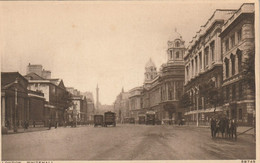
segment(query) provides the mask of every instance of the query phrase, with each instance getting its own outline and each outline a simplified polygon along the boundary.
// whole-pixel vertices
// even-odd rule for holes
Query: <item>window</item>
[[[196,75],[198,71],[198,60],[197,62],[198,58],[196,55],[195,60],[195,71]]]
[[[179,58],[179,52],[176,52],[176,58]]]
[[[179,41],[178,40],[175,44],[176,47],[179,47],[180,45]]]
[[[214,59],[215,55],[215,42],[214,41],[210,44],[211,54],[212,61],[214,61],[215,57]]]
[[[229,39],[226,39],[225,44],[225,51],[228,51],[229,49]]]
[[[205,67],[208,66],[208,57],[209,51],[209,47],[207,47],[206,49],[205,47],[204,53],[205,57],[204,55],[205,59],[204,61],[205,63]]]
[[[234,33],[231,37],[231,47],[234,47],[235,45],[235,37]]]
[[[232,68],[232,75],[236,74],[235,73],[235,57],[232,53],[231,55],[231,62],[232,66],[231,64]]]
[[[170,50],[170,59],[173,59],[173,52],[174,51]]]
[[[242,70],[242,53],[239,49],[237,52],[238,64],[238,72],[241,72]]]
[[[187,65],[186,70],[187,79],[189,80],[189,70]]]
[[[232,100],[235,100],[236,98],[236,85],[234,85],[236,84],[232,85]]]
[[[240,42],[242,38],[242,29],[241,29],[237,32],[237,36],[238,42]]]
[[[242,109],[239,109],[239,120],[242,120]]]
[[[239,84],[239,99],[241,100],[243,97],[243,86],[241,81]]]
[[[192,77],[194,74],[194,61],[192,59]]]
[[[230,77],[229,76],[229,61],[226,57],[225,61],[225,65],[226,71],[225,75],[226,73],[226,78]]]
[[[202,53],[200,51],[199,55],[199,59],[200,65],[199,69],[202,69]]]
[[[230,91],[229,87],[226,87],[226,100],[229,100],[230,92]]]

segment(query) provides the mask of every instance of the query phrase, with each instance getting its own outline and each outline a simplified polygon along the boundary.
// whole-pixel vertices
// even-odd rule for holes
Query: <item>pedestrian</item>
[[[34,129],[36,124],[35,120],[34,119],[33,124]]]
[[[217,117],[216,121],[216,125],[214,135],[216,137],[218,133],[219,136],[220,126],[220,121]]]
[[[51,125],[51,120],[49,120],[49,130],[50,130],[52,126]]]
[[[57,120],[55,123],[55,130],[57,128],[58,124]]]
[[[26,121],[27,130],[29,127],[29,121]]]
[[[226,124],[225,126],[226,120],[225,116],[224,118],[223,116],[220,120],[220,125],[219,126],[222,137],[223,139],[224,137],[225,130]]]
[[[214,118],[211,118],[211,123],[210,121],[211,125],[211,134],[212,138],[215,138],[216,124],[216,122]]]
[[[23,126],[25,132],[26,129],[26,121],[24,121]]]
[[[237,124],[235,119],[232,119],[231,126],[231,132],[232,140],[234,137],[236,141],[237,139]]]

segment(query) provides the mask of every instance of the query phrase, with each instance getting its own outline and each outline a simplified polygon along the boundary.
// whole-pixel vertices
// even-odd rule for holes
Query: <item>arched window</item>
[[[226,74],[226,78],[230,77],[229,76],[229,60],[226,58],[224,62],[225,62],[226,73],[224,74]]]
[[[175,43],[175,47],[179,47],[180,46],[180,42],[178,41]]]
[[[232,53],[231,56],[231,65],[232,69],[231,70],[231,74],[234,75],[235,73],[235,57]]]
[[[238,72],[241,72],[242,70],[242,51],[238,49],[236,53],[237,54],[238,62]]]

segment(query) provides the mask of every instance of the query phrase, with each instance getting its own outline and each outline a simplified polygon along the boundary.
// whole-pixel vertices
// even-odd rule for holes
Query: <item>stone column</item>
[[[1,120],[2,126],[3,127],[5,127],[5,113],[6,115],[5,111],[6,113],[5,102],[5,96],[3,96],[1,97],[2,103],[1,109],[2,107],[1,112],[2,110],[1,115],[1,116],[2,122]]]
[[[222,49],[221,42],[221,38],[220,37],[216,37],[215,44],[215,62],[218,63],[222,63],[221,56],[222,56],[221,52],[222,50],[221,47]]]
[[[212,56],[211,50],[211,46],[210,45],[211,41],[208,45],[208,51],[209,49],[208,56],[208,63],[209,69],[212,65],[212,57],[211,54]]]
[[[206,47],[202,46],[202,56],[201,54],[202,58],[202,71],[200,72],[204,72],[204,62],[205,64],[204,59],[204,48]]]
[[[176,100],[176,85],[175,81],[173,82],[174,86],[173,99]]]
[[[167,102],[168,98],[168,83],[166,83],[166,97],[165,99]]]

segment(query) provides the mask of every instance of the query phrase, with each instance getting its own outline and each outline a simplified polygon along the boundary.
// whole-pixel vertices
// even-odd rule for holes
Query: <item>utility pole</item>
[[[198,93],[196,98],[197,104],[197,128],[199,125],[199,115],[198,108],[199,108],[198,101],[199,103],[198,98],[199,100]]]
[[[17,88],[15,88],[15,102],[14,115],[14,125],[13,123],[14,127],[14,132],[17,132],[17,126],[18,128],[17,123]]]

